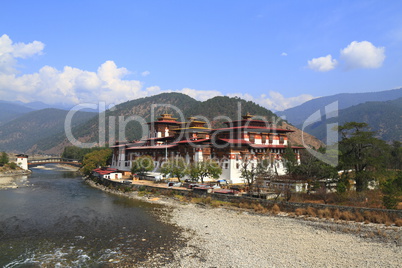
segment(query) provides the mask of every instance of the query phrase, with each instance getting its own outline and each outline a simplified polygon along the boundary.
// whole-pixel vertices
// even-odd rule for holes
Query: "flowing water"
[[[33,169],[33,173],[28,177],[18,177],[13,180],[20,187],[0,190],[0,267],[90,267],[137,266],[156,254],[167,261],[172,257],[170,249],[177,245],[177,230],[172,226],[162,223],[155,214],[164,213],[162,207],[106,193],[88,186],[76,173],[51,169]]]

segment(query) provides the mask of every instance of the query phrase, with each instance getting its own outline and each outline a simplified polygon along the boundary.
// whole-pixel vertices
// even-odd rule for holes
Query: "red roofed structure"
[[[116,169],[114,168],[97,168],[92,171],[93,175],[100,178],[109,179],[121,179],[123,174]]]
[[[112,167],[124,171],[129,171],[133,160],[142,155],[150,155],[155,159],[156,173],[161,164],[167,157],[176,156],[183,157],[187,162],[202,161],[208,159],[215,159],[222,167],[222,174],[220,179],[224,179],[233,183],[243,182],[240,173],[241,162],[245,159],[253,160],[269,158],[273,169],[280,175],[285,174],[285,170],[282,155],[289,144],[287,134],[293,130],[279,128],[260,117],[255,117],[249,114],[243,116],[241,120],[225,122],[226,127],[214,129],[206,127],[206,123],[191,116],[187,122],[179,122],[169,114],[165,113],[155,121],[147,123],[149,128],[149,135],[137,142],[124,144],[116,143],[113,154]],[[299,146],[291,146],[300,161],[299,150],[304,148]]]

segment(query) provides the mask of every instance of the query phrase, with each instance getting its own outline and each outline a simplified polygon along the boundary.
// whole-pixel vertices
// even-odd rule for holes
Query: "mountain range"
[[[339,110],[341,110],[360,104],[368,102],[379,101],[385,101],[394,100],[402,97],[402,88],[398,88],[400,89],[395,89],[377,92],[357,93],[344,93],[316,98],[306,102],[298,106],[287,109],[276,113],[279,117],[280,116],[292,124],[296,126],[301,126],[309,116],[313,114],[317,111],[325,112],[324,110],[326,106],[336,102]]]
[[[201,119],[209,122],[209,127],[213,128],[222,127],[224,121],[237,120],[246,113],[263,116],[281,127],[295,131],[289,135],[293,144],[308,146],[318,148],[324,144],[317,139],[325,141],[327,124],[334,123],[342,124],[349,121],[366,122],[379,138],[389,142],[402,140],[402,88],[374,93],[340,94],[315,99],[293,108],[276,113],[286,117],[287,121],[283,120],[271,111],[253,102],[234,97],[218,96],[202,102],[180,93],[163,93],[158,95],[127,101],[101,113],[78,111],[74,115],[71,126],[73,137],[81,142],[87,143],[92,142],[98,145],[112,143],[116,140],[138,140],[145,134],[142,130],[147,128],[146,123],[157,118],[161,113],[170,112],[181,121],[186,121],[189,116],[197,116]],[[0,151],[5,151],[23,153],[41,153],[60,154],[66,145],[72,145],[66,136],[64,126],[67,110],[50,108],[40,109],[43,104],[39,103],[24,104],[0,101]],[[301,130],[304,120],[316,111],[320,111],[324,115],[321,120],[304,128],[303,140]],[[326,119],[325,114],[325,106],[335,102],[339,107],[338,116]]]
[[[347,122],[353,121],[358,122],[364,122],[368,124],[370,129],[375,132],[377,137],[384,140],[389,143],[396,141],[402,141],[402,88],[378,92],[360,93],[346,93],[313,99],[295,107],[276,113],[295,126],[325,142],[327,133],[326,128],[327,124],[337,123],[341,125]],[[321,121],[312,124],[303,129],[303,125],[309,117],[317,112],[321,114]],[[326,108],[333,104],[338,107],[338,115],[328,119],[326,113]]]
[[[353,121],[358,122],[363,122],[367,123],[371,131],[374,131],[377,137],[390,143],[393,141],[402,141],[402,97],[395,100],[385,101],[368,102],[346,108],[339,111],[338,117],[330,118],[323,120],[308,126],[303,130],[324,141],[326,137],[326,128],[327,124],[338,123],[340,126],[347,122]]]
[[[238,120],[243,115],[247,113],[265,117],[270,121],[277,123],[283,127],[294,130],[290,138],[293,144],[302,144],[301,131],[283,121],[272,112],[263,107],[252,102],[235,97],[235,98],[220,96],[202,102],[180,93],[163,93],[158,95],[129,101],[120,104],[100,114],[77,112],[74,117],[75,121],[71,128],[74,138],[82,142],[94,142],[98,145],[104,145],[103,142],[112,143],[116,140],[138,140],[145,134],[142,129],[147,127],[146,122],[153,120],[161,114],[167,112],[171,113],[181,121],[187,121],[187,117],[194,116],[209,122],[209,127],[214,128],[223,126],[223,121]],[[5,150],[30,153],[45,153],[58,154],[62,152],[64,146],[71,145],[64,131],[64,121],[67,111],[45,109],[25,114],[3,125],[0,131],[0,151]],[[323,144],[310,135],[305,135],[304,139],[308,146],[319,147]],[[99,128],[99,122],[104,118],[104,127]],[[103,134],[105,139],[98,140]],[[125,130],[119,132],[119,128]]]
[[[51,140],[53,136],[58,135],[64,132],[64,124],[68,111],[51,108],[47,108],[22,114],[21,114],[15,119],[5,123],[0,126],[0,151],[16,152],[21,153],[37,151],[41,153],[42,149],[38,144],[40,141]],[[72,120],[72,125],[75,126],[87,121],[95,115],[94,113],[82,112],[76,112]],[[4,105],[0,105],[1,108]]]

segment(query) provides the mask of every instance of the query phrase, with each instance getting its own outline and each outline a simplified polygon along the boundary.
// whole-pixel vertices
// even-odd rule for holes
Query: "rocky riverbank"
[[[290,218],[286,214],[274,215],[259,215],[247,210],[239,210],[223,208],[212,208],[195,204],[183,203],[168,197],[141,196],[136,192],[124,193],[106,188],[89,181],[90,184],[103,190],[149,202],[155,202],[167,205],[171,211],[164,220],[183,230],[181,239],[185,241],[185,246],[174,251],[174,261],[165,267],[309,267],[343,267],[347,266],[400,267],[402,252],[402,227],[388,227],[384,225],[322,220],[314,218]],[[150,267],[158,263],[158,256],[154,256],[149,259]]]
[[[0,171],[0,177],[8,177],[15,176],[28,175],[32,172],[30,170],[14,169],[16,170],[11,169],[4,171]]]
[[[25,183],[25,182],[27,178],[31,173],[31,171],[23,170],[6,170],[8,171],[4,171],[0,172],[0,190],[3,189],[17,188]]]

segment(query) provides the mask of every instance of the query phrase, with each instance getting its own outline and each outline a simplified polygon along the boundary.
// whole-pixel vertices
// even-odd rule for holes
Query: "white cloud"
[[[4,35],[0,38],[0,100],[18,100],[26,102],[35,101],[42,101],[50,104],[59,103],[70,104],[106,102],[107,105],[119,103],[164,92],[179,92],[190,96],[200,101],[204,101],[213,97],[225,95],[216,90],[199,90],[188,88],[177,90],[161,90],[160,86],[143,87],[143,83],[138,80],[127,80],[123,78],[130,73],[126,68],[117,66],[114,61],[107,61],[100,65],[96,72],[83,70],[66,65],[61,71],[51,66],[44,66],[37,73],[19,75],[15,69],[17,58],[26,58],[42,52],[44,45],[37,41],[27,44],[14,44],[8,36]],[[302,103],[313,98],[309,95],[301,95],[296,97],[286,98],[278,92],[270,91],[268,95],[263,94],[257,97],[247,94],[226,94],[230,96],[237,96],[257,103],[269,109],[276,110],[283,110]],[[149,74],[148,70],[141,74]]]
[[[44,48],[44,44],[42,42],[36,41],[27,44],[23,43],[19,43],[13,44],[12,40],[10,39],[8,35],[4,34],[0,37],[0,73],[4,73],[11,74],[17,72],[15,66],[17,62],[16,58],[20,58],[24,59],[32,56],[36,54],[40,54]]]
[[[150,75],[150,71],[145,71],[141,73],[141,76],[145,77],[149,75]]]
[[[277,111],[281,111],[301,104],[314,98],[313,96],[307,94],[303,94],[295,97],[285,98],[281,93],[273,91],[269,91],[268,95],[262,94],[256,98],[248,94],[237,93],[231,94],[226,94],[231,97],[236,96],[249,101],[252,101],[262,106],[271,110]]]
[[[335,68],[338,63],[336,59],[332,59],[332,55],[328,55],[324,57],[314,58],[313,59],[308,61],[308,68],[309,68],[315,71],[326,72],[331,70]]]
[[[285,52],[282,52],[281,55],[282,56],[286,56],[289,55]]]
[[[199,90],[187,88],[184,88],[182,89],[174,92],[177,92],[185,94],[195,99],[202,101],[204,101],[217,96],[221,96],[223,95],[221,92],[213,90]]]
[[[341,58],[345,63],[347,69],[368,68],[377,68],[381,67],[385,58],[385,47],[376,47],[371,43],[367,41],[357,42],[358,41],[353,41],[345,48],[341,50]]]

